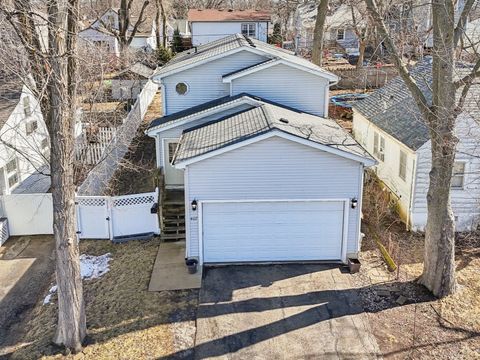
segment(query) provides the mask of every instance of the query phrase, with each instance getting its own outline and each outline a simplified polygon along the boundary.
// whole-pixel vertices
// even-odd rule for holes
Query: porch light
[[[192,211],[196,211],[197,209],[197,201],[195,200],[194,199],[191,203],[191,207]]]
[[[351,208],[354,209],[357,207],[358,203],[358,202],[357,198],[352,198],[351,201]]]

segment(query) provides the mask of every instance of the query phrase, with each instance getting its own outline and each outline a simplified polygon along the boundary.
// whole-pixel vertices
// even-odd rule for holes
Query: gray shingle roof
[[[357,102],[353,107],[357,111],[374,124],[410,148],[415,151],[429,140],[429,134],[428,129],[417,106],[408,89],[402,79],[398,76],[390,81],[383,87],[375,91],[367,97]],[[432,85],[432,65],[430,59],[426,59],[414,68],[411,73],[430,104],[432,100],[431,83]],[[478,102],[479,90],[476,84],[470,90],[465,107],[465,111],[470,111],[473,115],[478,109]],[[469,66],[466,67],[459,64],[456,69],[456,77],[464,76],[469,70]]]
[[[166,64],[155,72],[154,76],[161,76],[165,74],[202,61],[230,51],[236,49],[244,47],[247,48],[254,48],[263,52],[266,58],[275,59],[282,59],[308,68],[315,71],[324,73],[324,74],[336,79],[335,75],[315,65],[309,61],[296,55],[292,52],[277,47],[255,39],[246,37],[240,34],[235,34],[191,49],[178,54]]]
[[[23,89],[23,85],[18,78],[0,73],[0,129],[4,126],[13,111],[17,105],[20,99]]]
[[[149,125],[148,129],[169,125],[173,123],[182,121],[186,119],[191,116],[197,115],[203,112],[212,110],[234,102],[239,101],[243,98],[248,97],[254,99],[256,98],[245,93],[241,93],[234,96],[227,96],[210,101],[178,112],[155,119]]]
[[[175,164],[249,139],[273,130],[281,131],[315,143],[325,145],[344,152],[369,159],[373,158],[342,128],[334,121],[280,106],[272,103],[262,102],[259,106],[237,113],[204,125],[185,130],[180,140],[174,159]]]

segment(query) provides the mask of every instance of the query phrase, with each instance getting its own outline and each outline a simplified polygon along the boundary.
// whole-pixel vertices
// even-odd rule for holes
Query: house
[[[426,225],[427,213],[427,193],[429,185],[429,175],[431,160],[429,132],[414,101],[402,80],[397,77],[364,99],[355,104],[353,108],[353,135],[378,161],[374,171],[398,201],[398,208],[401,217],[410,229],[423,231]],[[467,98],[464,110],[457,118],[456,134],[459,139],[454,167],[452,182],[451,200],[458,231],[472,229],[478,221],[480,199],[480,183],[477,175],[480,170],[480,130],[479,126],[480,116],[479,106],[480,102],[480,84],[473,85]],[[412,73],[427,99],[431,99],[432,66],[430,58],[416,66]],[[458,76],[470,70],[459,66],[457,70]]]
[[[45,192],[49,190],[50,184],[49,168],[48,164],[50,147],[48,133],[37,101],[27,86],[15,77],[2,75],[0,82],[0,195],[5,195],[13,193],[28,193]]]
[[[358,38],[355,32],[353,24],[352,11],[349,5],[343,4],[338,6],[334,6],[329,11],[325,20],[325,24],[324,43],[327,48],[331,48],[340,47],[345,53],[350,54],[358,53],[359,49],[359,45]],[[299,49],[311,49],[313,45],[314,31],[317,14],[317,2],[306,2],[298,5],[293,17],[294,34],[295,40]],[[358,19],[362,18],[358,10],[355,10]]]
[[[140,62],[136,62],[131,66],[115,75],[111,78],[112,92],[112,98],[118,100],[123,100],[136,99],[148,81],[149,77],[153,74],[154,70],[148,66]]]
[[[270,13],[266,11],[252,10],[234,10],[230,9],[226,10],[208,9],[190,9],[188,12],[188,22],[192,40],[192,46],[198,46],[216,40],[220,39],[233,34],[240,33],[251,38],[255,38],[266,43],[271,19]]]
[[[146,132],[156,140],[157,165],[165,173],[166,189],[181,189],[185,197],[186,258],[196,258],[201,263],[220,263],[323,260],[346,262],[348,257],[357,257],[360,247],[360,218],[364,167],[373,165],[375,161],[357,142],[328,116],[328,102],[329,86],[339,80],[336,76],[291,53],[260,41],[236,34],[179,54],[152,76],[162,86],[164,117],[153,120]]]
[[[99,18],[94,20],[89,26],[79,32],[79,37],[88,44],[92,44],[103,48],[116,56],[120,56],[120,44],[118,40],[112,33],[119,30],[119,21],[118,8],[108,8]],[[156,28],[154,18],[147,8],[144,22],[141,22],[129,47],[136,50],[144,50],[149,51],[157,48]],[[133,29],[137,19],[132,17],[129,29],[129,34]],[[168,37],[173,35],[173,28],[167,24]],[[158,31],[162,32],[161,27]]]

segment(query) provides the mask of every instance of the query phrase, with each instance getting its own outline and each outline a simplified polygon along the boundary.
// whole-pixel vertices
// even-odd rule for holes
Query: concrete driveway
[[[54,268],[53,255],[54,245],[53,236],[34,236],[12,237],[0,248],[0,358],[15,345],[22,330],[23,321],[50,283]]]
[[[196,359],[214,358],[235,359],[378,359],[380,353],[375,339],[370,331],[367,318],[361,307],[357,291],[351,287],[348,273],[342,273],[338,266],[290,264],[286,265],[252,266],[233,266],[207,269],[202,286],[197,317],[197,328],[195,354]]]

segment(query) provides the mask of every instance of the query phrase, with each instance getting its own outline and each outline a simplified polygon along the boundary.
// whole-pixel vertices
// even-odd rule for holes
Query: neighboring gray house
[[[352,12],[349,5],[343,4],[329,11],[325,23],[324,43],[327,48],[340,47],[348,54],[354,54],[359,52],[359,45],[358,38],[354,30],[353,23]],[[306,2],[298,6],[293,17],[293,24],[295,40],[299,49],[306,49],[311,50],[313,45],[314,31],[317,13],[317,2]],[[361,21],[362,17],[356,9],[356,20]],[[362,26],[359,22],[358,26]]]
[[[155,70],[140,62],[137,62],[128,68],[118,73],[111,79],[112,89],[112,98],[118,100],[123,100],[136,99],[149,79]]]
[[[397,77],[364,99],[355,104],[353,108],[353,135],[379,162],[375,169],[378,176],[398,200],[400,216],[411,229],[423,231],[426,225],[427,213],[426,197],[428,189],[431,160],[429,132],[412,97],[401,79]],[[458,230],[469,230],[477,225],[480,213],[480,138],[480,84],[473,84],[466,102],[464,111],[457,117],[456,134],[459,139],[452,181],[451,199]],[[432,72],[430,60],[426,60],[415,67],[412,73],[427,98],[431,98],[431,90]],[[460,76],[470,69],[459,66],[456,74]]]
[[[160,82],[164,93],[164,116],[152,122],[146,133],[156,139],[157,165],[164,170],[166,187],[182,189],[185,195],[186,258],[196,258],[202,263],[229,263],[234,262],[323,260],[347,262],[347,257],[357,257],[360,249],[360,221],[364,167],[375,163],[368,153],[334,121],[327,118],[329,86],[337,81],[336,76],[291,53],[241,35],[233,35],[185,53],[181,53],[153,76],[154,80]]]

